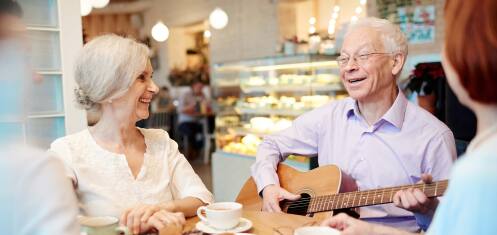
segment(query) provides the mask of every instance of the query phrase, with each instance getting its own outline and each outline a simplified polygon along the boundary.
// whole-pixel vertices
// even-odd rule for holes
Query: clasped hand
[[[121,224],[127,226],[132,234],[138,234],[146,232],[154,229],[158,231],[164,228],[164,227],[172,225],[181,226],[185,224],[185,217],[183,213],[179,212],[172,212],[167,210],[159,205],[154,205],[142,204],[125,210],[121,217]]]

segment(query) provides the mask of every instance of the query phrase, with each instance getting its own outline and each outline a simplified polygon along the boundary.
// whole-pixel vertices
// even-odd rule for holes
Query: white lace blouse
[[[80,203],[81,213],[88,216],[112,216],[119,217],[124,210],[140,203],[155,204],[191,196],[199,199],[205,203],[213,202],[213,196],[207,189],[186,159],[178,150],[177,143],[171,139],[165,131],[158,129],[139,129],[144,136],[146,147],[143,164],[136,178],[132,174],[124,154],[110,152],[102,148],[95,142],[88,129],[78,133],[59,138],[52,143],[50,150],[64,162],[66,173],[74,182]]]

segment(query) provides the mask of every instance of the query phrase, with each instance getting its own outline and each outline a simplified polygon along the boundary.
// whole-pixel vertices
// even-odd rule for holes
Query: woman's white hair
[[[132,39],[119,36],[112,34],[108,34],[96,38],[87,43],[84,47],[76,60],[75,69],[75,79],[78,86],[75,90],[76,100],[81,107],[88,110],[98,110],[102,102],[109,102],[123,95],[129,88],[137,77],[145,70],[149,55],[149,49],[143,44],[139,43]]]
[[[401,53],[406,57],[408,53],[408,47],[407,40],[405,34],[401,31],[399,26],[394,24],[389,21],[385,19],[381,19],[373,17],[369,17],[367,18],[363,18],[354,23],[350,24],[345,37],[351,32],[357,29],[362,28],[369,28],[374,30],[378,32],[384,45],[384,49],[388,52],[397,53]]]

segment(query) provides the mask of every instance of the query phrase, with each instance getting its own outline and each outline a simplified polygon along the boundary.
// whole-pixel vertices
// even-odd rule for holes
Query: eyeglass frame
[[[341,55],[336,58],[337,63],[339,66],[340,67],[345,67],[349,62],[352,57],[353,63],[361,66],[366,62],[367,62],[372,55],[387,55],[385,54],[391,55],[396,53],[394,52],[370,52],[372,53],[367,53],[350,56],[346,56],[348,57],[346,61],[341,61],[347,57]],[[363,57],[360,59],[358,59],[358,57]]]

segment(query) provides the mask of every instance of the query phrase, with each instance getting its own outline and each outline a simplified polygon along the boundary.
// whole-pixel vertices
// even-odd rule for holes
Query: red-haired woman
[[[448,189],[444,198],[436,212],[434,219],[427,234],[495,234],[497,230],[497,218],[494,214],[497,210],[497,45],[497,1],[493,0],[466,1],[460,0],[447,0],[445,8],[446,31],[445,46],[442,60],[449,84],[461,102],[473,110],[477,117],[477,135],[471,142],[464,157],[455,164]],[[343,235],[350,234],[409,234],[406,232],[387,227],[370,224],[341,214],[322,222],[327,225],[341,230]]]

